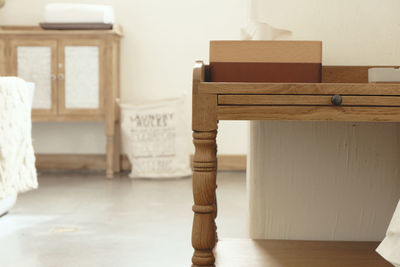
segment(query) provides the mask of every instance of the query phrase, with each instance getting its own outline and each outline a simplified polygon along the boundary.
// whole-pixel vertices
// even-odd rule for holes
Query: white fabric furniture
[[[38,187],[34,153],[31,136],[31,109],[34,86],[32,83],[27,83],[22,79],[14,77],[0,77],[0,215],[4,214],[15,203],[17,194],[27,191]]]

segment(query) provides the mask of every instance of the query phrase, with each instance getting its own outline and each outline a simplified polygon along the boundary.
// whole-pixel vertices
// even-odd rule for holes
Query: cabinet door
[[[55,115],[57,111],[56,70],[57,62],[57,40],[41,40],[19,39],[12,39],[10,43],[11,54],[10,65],[11,74],[19,77],[29,82],[35,82],[35,88],[32,115]]]
[[[59,52],[58,80],[59,96],[59,114],[82,115],[99,115],[104,114],[103,87],[105,75],[102,75],[105,56],[104,55],[105,51],[102,39],[64,39],[60,41]]]

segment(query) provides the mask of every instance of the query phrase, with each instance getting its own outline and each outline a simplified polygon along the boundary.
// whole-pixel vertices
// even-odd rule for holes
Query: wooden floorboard
[[[216,257],[216,267],[351,267],[377,267],[392,266],[377,254],[375,250],[378,245],[376,242],[338,242],[316,241],[297,241],[275,240],[226,239],[219,241],[215,249]]]

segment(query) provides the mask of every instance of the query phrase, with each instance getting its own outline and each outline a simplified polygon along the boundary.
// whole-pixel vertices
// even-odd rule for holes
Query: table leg
[[[216,211],[216,176],[217,168],[216,145],[216,140],[217,130],[212,131],[194,131],[193,135],[195,148],[195,153],[193,161],[193,185],[194,207],[193,205],[194,217],[192,235],[192,244],[195,250],[192,260],[194,267],[214,267],[215,258],[212,251],[216,243],[216,227],[215,223]]]

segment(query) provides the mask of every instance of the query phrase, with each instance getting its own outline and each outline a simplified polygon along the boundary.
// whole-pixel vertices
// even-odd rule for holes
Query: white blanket
[[[104,5],[77,4],[60,3],[53,3],[47,4],[44,8],[44,21],[48,23],[99,23],[114,24],[114,11],[112,6]]]
[[[19,78],[11,77],[0,77],[0,199],[18,193],[37,188],[38,185],[35,164],[35,160],[31,137],[31,110],[29,89],[25,81]]]

